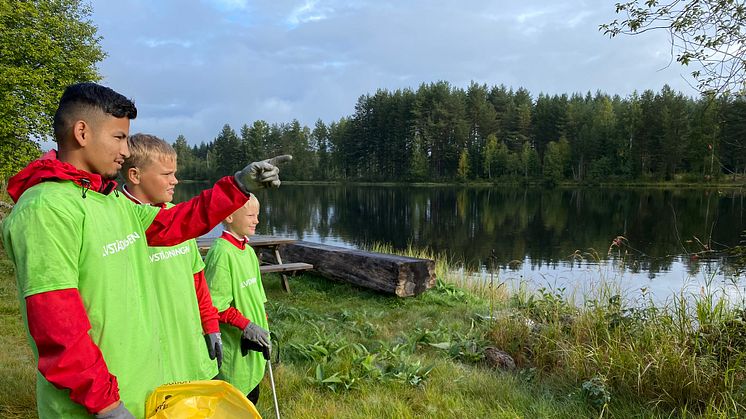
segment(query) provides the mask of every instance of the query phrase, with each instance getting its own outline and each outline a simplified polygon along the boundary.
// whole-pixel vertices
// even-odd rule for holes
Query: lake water
[[[390,244],[394,249],[426,248],[462,263],[480,280],[489,280],[493,272],[498,281],[516,287],[519,283],[588,294],[601,278],[618,285],[632,298],[647,294],[657,302],[663,302],[676,292],[697,292],[708,283],[740,300],[743,289],[739,265],[717,251],[738,245],[746,223],[744,211],[744,189],[677,189],[604,188],[546,189],[497,187],[284,185],[280,189],[259,193],[262,205],[257,233],[287,236],[309,241],[355,248],[365,248],[374,243]],[[188,199],[207,186],[203,184],[182,184],[177,187],[176,201]],[[210,235],[219,235],[219,226]]]

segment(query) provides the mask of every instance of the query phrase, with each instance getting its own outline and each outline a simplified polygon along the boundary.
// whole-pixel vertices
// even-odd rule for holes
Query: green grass
[[[522,368],[513,372],[502,372],[491,369],[482,361],[482,348],[497,342],[498,324],[489,320],[490,301],[468,290],[440,280],[436,288],[416,298],[398,299],[307,275],[292,281],[293,294],[280,292],[278,277],[268,276],[264,280],[270,302],[268,309],[271,327],[279,336],[282,361],[276,368],[275,379],[282,413],[288,417],[499,417],[567,417],[660,417],[679,416],[674,410],[658,410],[654,404],[633,395],[617,394],[598,407],[592,381],[583,388],[586,380],[563,381],[557,371],[546,375],[524,359]],[[428,368],[427,374],[415,384],[385,375],[390,366],[392,350],[399,352],[400,369]],[[506,294],[498,293],[497,312],[510,312],[513,320],[520,311]],[[272,400],[266,378],[258,407],[264,416],[272,416]],[[378,368],[360,368],[360,359],[371,356]],[[322,379],[336,374],[337,379],[326,383]],[[517,331],[511,338],[520,338],[523,332]],[[325,373],[317,378],[319,367]],[[358,345],[365,349],[349,349]],[[609,390],[601,387],[602,395]]]
[[[573,383],[590,403],[603,411],[613,412],[613,401],[635,400],[676,417],[743,417],[746,413],[746,362],[746,314],[741,303],[727,300],[711,280],[696,294],[681,293],[664,306],[656,306],[644,299],[632,305],[611,285],[601,284],[592,296],[585,295],[580,305],[568,303],[559,293],[542,289],[538,294],[516,293],[511,298],[511,315],[497,320],[489,337],[490,341],[512,354],[519,365],[538,371],[547,383]]]
[[[465,275],[454,275],[446,259],[438,257],[436,287],[417,297],[402,299],[309,275],[291,279],[292,294],[282,292],[277,274],[263,278],[268,298],[268,315],[282,360],[274,363],[276,389],[282,415],[287,418],[454,417],[485,418],[647,418],[692,417],[719,418],[743,416],[746,391],[743,356],[746,352],[746,313],[718,299],[716,290],[707,289],[693,298],[678,298],[665,308],[645,304],[629,307],[613,286],[598,285],[594,295],[570,302],[557,292],[545,289],[533,294],[524,289],[513,290],[466,282]],[[0,250],[0,341],[4,349],[0,354],[0,418],[35,417],[33,389],[35,369],[18,308],[12,265]],[[493,345],[509,353],[518,363],[515,371],[496,371],[485,364],[483,349]],[[264,417],[274,417],[268,374],[263,382],[258,407]]]
[[[489,325],[479,322],[477,314],[485,314],[488,305],[479,299],[444,284],[417,298],[399,299],[306,275],[291,281],[292,295],[281,292],[277,276],[267,276],[264,281],[270,303],[268,309],[271,327],[278,336],[282,360],[275,368],[275,379],[281,411],[284,416],[304,418],[334,417],[357,418],[382,417],[507,417],[573,417],[594,415],[580,401],[552,392],[521,379],[519,375],[494,371],[470,355],[469,351],[446,351],[431,345],[447,342],[458,345],[483,337]],[[271,417],[273,406],[268,382],[265,378],[258,407],[263,416]],[[320,380],[315,374],[320,365],[327,377],[336,373],[341,382]],[[359,358],[374,359],[368,367],[360,367]]]

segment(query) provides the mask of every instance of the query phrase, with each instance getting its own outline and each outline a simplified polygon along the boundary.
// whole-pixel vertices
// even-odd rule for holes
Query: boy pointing
[[[165,247],[149,247],[149,263],[152,270],[161,327],[161,353],[164,365],[165,382],[178,382],[196,380],[208,380],[214,378],[222,361],[222,344],[218,321],[218,314],[212,302],[203,271],[204,265],[195,240],[191,239],[175,246]],[[176,177],[177,154],[171,145],[156,136],[144,134],[135,134],[128,139],[130,155],[125,161],[120,173],[125,182],[121,189],[126,197],[137,204],[168,208],[173,206],[172,202],[175,186],[179,183]]]

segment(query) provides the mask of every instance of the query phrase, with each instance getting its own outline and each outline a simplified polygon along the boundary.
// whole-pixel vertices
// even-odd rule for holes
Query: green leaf
[[[431,343],[428,345],[435,347],[439,349],[445,350],[449,350],[452,346],[452,342],[441,342],[439,343]]]
[[[333,383],[343,383],[342,379],[339,376],[339,372],[337,372],[332,375],[322,380],[322,383],[326,384]]]

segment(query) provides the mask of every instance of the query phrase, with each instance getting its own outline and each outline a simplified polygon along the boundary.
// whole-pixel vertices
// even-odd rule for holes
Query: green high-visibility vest
[[[205,258],[205,274],[215,307],[221,312],[231,307],[238,309],[246,318],[269,331],[264,305],[267,301],[261,279],[258,260],[253,249],[248,245],[242,250],[223,238],[217,238],[213,243]],[[246,395],[257,386],[262,379],[266,363],[261,352],[249,352],[246,358],[242,356],[240,346],[241,330],[231,325],[220,324],[223,343],[224,355],[219,377],[235,386]]]

